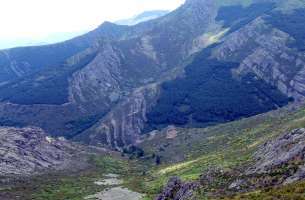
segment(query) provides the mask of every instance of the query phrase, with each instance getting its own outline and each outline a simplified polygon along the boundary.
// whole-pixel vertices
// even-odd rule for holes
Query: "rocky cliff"
[[[302,72],[305,65],[304,58],[304,54],[289,46],[289,43],[294,40],[290,35],[272,26],[263,18],[258,18],[243,28],[227,37],[223,44],[214,51],[213,54],[217,59],[224,60],[236,61],[240,63],[238,68],[234,69],[233,74],[238,77],[242,76],[251,72],[255,73],[259,77],[280,89],[283,93],[293,97],[297,100],[302,100],[303,98],[302,84],[302,79],[300,79],[300,75]]]
[[[128,98],[114,108],[102,119],[89,129],[85,131],[76,138],[81,141],[85,141],[93,145],[104,145],[118,150],[122,150],[122,148],[130,145],[135,144],[140,141],[141,135],[147,121],[146,113],[152,106],[155,102],[158,96],[159,91],[158,89],[158,85],[152,84],[134,91]]]

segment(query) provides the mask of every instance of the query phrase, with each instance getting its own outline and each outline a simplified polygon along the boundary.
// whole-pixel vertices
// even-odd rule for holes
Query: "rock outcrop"
[[[184,199],[192,199],[192,194],[198,187],[200,191],[205,191],[207,196],[219,198],[217,197],[231,196],[237,193],[244,193],[256,190],[279,186],[292,183],[297,181],[301,181],[305,179],[305,129],[303,128],[287,132],[277,137],[272,139],[259,147],[258,148],[253,155],[252,162],[246,163],[240,166],[236,166],[232,169],[224,169],[216,167],[209,168],[200,176],[199,181],[195,181],[190,183],[184,183],[177,177],[170,180],[167,186],[165,186],[163,192],[158,196],[157,200]]]
[[[123,101],[123,103],[119,104],[111,111],[101,120],[94,125],[94,126],[87,130],[77,137],[78,140],[86,141],[90,144],[95,145],[101,145],[109,147],[115,149],[120,150],[124,147],[137,143],[140,139],[141,134],[147,120],[146,115],[147,110],[154,104],[158,96],[159,90],[157,84],[152,84],[134,91],[130,97]]]
[[[72,165],[75,170],[85,164],[81,160],[79,154],[82,148],[67,141],[63,138],[56,139],[49,136],[42,130],[38,128],[21,128],[0,127],[0,176],[12,176],[16,177],[21,176],[26,176],[38,174],[50,170],[56,171],[61,170],[68,170]]]
[[[239,62],[241,65],[232,72],[235,77],[240,77],[249,73],[253,73],[267,82],[275,86],[283,93],[294,98],[297,101],[302,101],[304,98],[304,91],[303,86],[304,82],[302,77],[305,65],[305,58],[304,54],[289,46],[289,45],[294,39],[288,34],[276,28],[267,22],[264,17],[259,17],[244,27],[226,37],[223,43],[213,51],[213,56],[220,60]]]
[[[195,183],[190,183],[192,182],[186,183],[182,182],[179,178],[175,177],[174,177],[169,180],[167,185],[159,196],[154,199],[157,200],[189,200],[193,199],[193,196],[194,192],[199,185]]]
[[[291,183],[305,179],[305,129],[301,129],[297,129],[283,134],[282,135],[267,142],[258,149],[253,156],[253,163],[251,163],[249,167],[243,167],[240,171],[234,170],[230,172],[231,174],[227,187],[228,191],[241,192],[251,191],[250,190],[275,186]]]
[[[294,173],[290,174],[286,178],[285,182],[290,182],[298,180],[305,178],[305,170],[304,172],[305,164],[305,129],[297,129],[290,132],[284,134],[279,137],[264,144],[254,155],[255,159],[255,164],[248,169],[246,173],[249,174],[261,174],[272,173],[274,169],[283,167],[293,165],[298,168]]]

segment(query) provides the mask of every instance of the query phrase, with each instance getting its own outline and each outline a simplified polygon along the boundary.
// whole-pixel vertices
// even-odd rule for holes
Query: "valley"
[[[305,0],[285,0],[186,0],[182,6],[171,12],[161,12],[159,17],[135,24],[121,25],[106,21],[96,29],[79,37],[58,44],[0,50],[0,200],[184,200],[262,200],[282,200],[305,199],[305,36]]]
[[[254,158],[255,152],[267,141],[277,137],[282,134],[305,126],[305,113],[304,108],[292,109],[284,109],[229,123],[205,128],[188,129],[182,128],[176,128],[177,133],[176,137],[168,137],[167,132],[161,132],[153,136],[149,136],[138,146],[144,150],[144,155],[140,156],[135,156],[116,153],[97,156],[93,156],[91,160],[93,164],[89,169],[73,173],[69,176],[62,174],[46,175],[47,179],[37,177],[29,186],[26,181],[18,186],[3,190],[7,194],[25,194],[30,196],[21,196],[21,199],[76,199],[83,199],[88,196],[93,195],[102,191],[109,186],[95,183],[109,180],[109,174],[118,174],[123,181],[122,186],[128,188],[133,191],[146,195],[144,199],[153,199],[161,192],[163,187],[171,177],[179,177],[184,181],[199,182],[203,177],[205,173],[211,173],[210,171],[214,169],[223,170],[227,172],[238,169],[238,173],[252,163]],[[228,187],[238,175],[236,171],[232,174],[228,173],[225,177],[215,177],[207,188],[204,181],[196,192],[197,198],[208,199],[237,199],[244,196],[250,199],[258,199],[263,196],[268,196],[276,194],[285,196],[292,192],[292,195],[298,195],[287,188],[292,187],[301,191],[305,190],[302,180],[283,186],[278,183],[268,189],[259,190],[264,185],[257,185],[257,191],[255,188],[243,190],[233,190],[224,191],[220,188]],[[156,165],[156,160],[153,155],[160,157],[160,164]],[[274,174],[266,175],[269,179],[276,177]],[[241,196],[239,191],[249,191]],[[118,178],[115,182],[121,184],[121,183]]]

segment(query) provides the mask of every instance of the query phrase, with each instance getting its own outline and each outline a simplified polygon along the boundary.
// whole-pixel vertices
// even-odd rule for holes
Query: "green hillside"
[[[142,188],[139,188],[152,195],[159,193],[162,187],[171,176],[178,176],[185,180],[197,180],[203,172],[210,168],[219,167],[225,169],[229,169],[246,164],[250,162],[253,154],[258,147],[267,141],[285,132],[298,128],[305,127],[305,108],[298,111],[290,111],[287,109],[282,109],[265,114],[229,123],[202,129],[177,129],[177,137],[168,139],[165,133],[157,135],[152,139],[148,140],[140,145],[144,150],[147,155],[157,155],[161,157],[161,165],[157,167],[153,167],[149,172],[149,176],[146,177]]]

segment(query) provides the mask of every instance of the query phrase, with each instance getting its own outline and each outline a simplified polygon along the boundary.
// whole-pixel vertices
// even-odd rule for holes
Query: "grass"
[[[161,191],[162,187],[168,180],[171,176],[178,176],[185,180],[197,180],[203,172],[210,168],[219,167],[225,169],[229,169],[246,164],[252,161],[252,155],[259,146],[268,140],[277,136],[282,133],[298,128],[305,127],[305,108],[298,111],[290,111],[284,108],[280,110],[233,122],[203,129],[189,129],[177,128],[178,134],[176,138],[167,139],[165,133],[159,133],[152,139],[141,144],[141,146],[147,154],[152,154],[161,155],[162,165],[151,169],[141,185],[143,192],[149,194],[150,200],[155,195]]]
[[[145,168],[142,164],[136,160],[130,160],[116,155],[116,156],[111,155],[107,156],[101,155],[103,156],[92,156],[90,159],[90,163],[93,163],[94,168],[89,169],[82,173],[70,176],[65,176],[52,180],[50,179],[40,187],[36,190],[32,196],[32,200],[80,200],[89,195],[102,191],[108,187],[106,186],[98,186],[94,184],[95,181],[103,179],[107,174],[116,174],[120,176],[124,181],[123,186],[127,188],[131,189],[137,192],[145,193],[148,191],[145,184],[144,180],[147,180],[144,174]],[[161,187],[164,185],[160,185],[160,189]]]
[[[89,170],[84,173],[78,174],[75,176],[65,177],[57,179],[53,182],[45,184],[40,188],[37,191],[33,196],[33,200],[80,200],[87,196],[101,191],[106,188],[102,186],[98,186],[94,184],[95,181],[103,178],[107,174],[114,173],[123,176],[129,173],[129,165],[128,161],[118,157],[108,156],[92,156],[89,162],[94,164],[94,168]]]
[[[166,138],[166,131],[162,131],[158,134],[142,143],[140,146],[145,152],[144,158],[131,160],[123,157],[110,155],[92,156],[90,160],[94,167],[79,173],[68,175],[49,175],[32,181],[30,186],[13,188],[14,192],[27,193],[27,198],[22,199],[43,200],[79,200],[86,196],[103,190],[104,188],[100,186],[94,185],[94,181],[104,177],[107,174],[112,173],[119,174],[124,181],[124,186],[132,190],[140,193],[147,194],[144,200],[152,200],[162,189],[170,177],[174,176],[178,176],[187,181],[198,180],[200,175],[210,168],[221,168],[229,170],[238,166],[241,166],[252,161],[252,155],[260,145],[282,133],[298,128],[305,127],[305,109],[303,108],[296,111],[290,111],[284,108],[279,110],[249,118],[229,123],[206,128],[177,128],[177,138]],[[288,191],[295,188],[299,191],[305,191],[305,183],[301,182],[291,186],[286,186],[279,188],[267,188],[267,189],[225,198],[226,199],[273,199],[269,196],[276,195],[281,195],[283,200],[285,195],[292,196],[285,199],[298,199],[298,193]],[[152,158],[152,154],[161,156],[161,165],[156,166]],[[204,193],[198,199],[207,199]]]
[[[254,192],[249,193],[241,194],[231,197],[223,198],[225,200],[239,200],[243,199],[252,200],[299,200],[305,200],[305,183],[304,181],[300,181],[295,183],[279,187],[271,188],[267,188],[263,190],[259,190]]]
[[[84,198],[86,196],[100,191],[104,189],[103,188],[99,186],[94,185],[93,183],[95,176],[94,178],[89,176],[90,177],[75,177],[63,178],[59,180],[54,183],[47,184],[45,185],[36,192],[32,197],[33,199],[38,200],[80,200]]]

